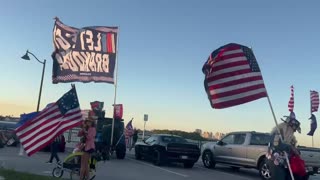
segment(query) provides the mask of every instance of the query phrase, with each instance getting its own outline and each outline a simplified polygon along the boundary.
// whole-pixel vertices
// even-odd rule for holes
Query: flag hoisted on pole
[[[222,109],[242,104],[262,98],[267,96],[267,94],[259,66],[251,49],[245,46],[238,44],[232,43],[221,47],[211,53],[207,61],[204,65],[202,70],[205,75],[205,79],[204,83],[206,91],[212,107],[216,109]]]
[[[311,105],[311,113],[316,112],[318,111],[319,105],[319,93],[316,91],[310,91]]]
[[[115,82],[114,77],[114,73],[116,65],[118,31],[118,27],[100,26],[92,26],[80,28],[76,28],[63,24],[57,17],[53,29],[53,37],[54,51],[52,55],[53,63],[53,69],[52,82],[55,83],[78,82],[102,82],[114,84]]]
[[[204,86],[211,104],[211,107],[217,109],[222,109],[246,103],[265,97],[267,97],[268,101],[277,129],[281,141],[283,142],[283,140],[273,108],[265,86],[261,72],[255,57],[251,48],[239,44],[231,43],[219,48],[213,51],[204,65],[202,70],[205,75]],[[294,180],[294,178],[287,153],[284,154],[288,165],[291,177]]]
[[[16,128],[15,131],[28,156],[30,156],[37,152],[46,146],[54,140],[54,138],[60,135],[65,131],[74,127],[81,125],[83,120],[75,87],[74,87],[65,94],[56,102],[48,106],[40,112],[32,119],[27,121],[22,125]]]
[[[314,112],[317,112],[318,111],[319,103],[319,93],[316,91],[311,90],[310,93],[310,106],[311,116],[310,120],[311,118],[310,132],[306,135],[312,136],[312,147],[314,147],[314,136],[313,136],[315,131],[317,127],[317,123],[315,115],[311,114]]]
[[[114,93],[114,105],[116,104],[118,73],[118,65],[119,27],[103,26],[94,26],[84,27],[80,29],[63,24],[56,16],[55,19],[55,23],[53,31],[53,37],[54,51],[52,55],[53,61],[53,70],[52,83],[79,82],[102,82],[114,84],[115,88]],[[113,145],[114,128],[114,117],[112,122],[111,145]]]
[[[293,85],[290,87],[291,91],[291,95],[288,103],[288,108],[290,112],[293,112],[294,108],[294,86]]]

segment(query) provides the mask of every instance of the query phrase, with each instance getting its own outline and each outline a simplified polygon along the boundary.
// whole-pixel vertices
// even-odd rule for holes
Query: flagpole
[[[275,115],[274,111],[269,95],[266,87],[265,87],[267,95],[267,97],[270,109],[272,113],[276,126],[281,142],[283,142],[283,138],[280,131],[279,125],[277,121],[276,115]],[[288,166],[290,174],[292,180],[296,180],[295,179],[293,175],[290,163],[288,156],[288,155],[285,151],[285,157],[288,164]],[[249,48],[253,51],[253,49],[254,48],[250,47]],[[260,70],[260,71],[262,75],[261,68]]]
[[[312,96],[311,98],[311,92],[312,92],[310,89],[310,112],[312,117],[312,98],[311,100]],[[314,139],[312,134],[312,147],[314,147]],[[311,122],[312,124],[312,119]]]
[[[270,98],[267,92],[267,97],[270,108],[274,119],[275,125],[276,123],[277,130],[279,134],[280,139],[283,143],[283,138],[281,134],[277,120],[272,106]],[[288,166],[289,170],[292,180],[294,180],[294,177],[292,171],[291,166],[289,162],[290,162],[288,156],[289,155],[285,152],[286,161],[288,162]]]
[[[112,148],[113,144],[114,130],[115,117],[114,115],[114,108],[116,104],[117,93],[118,77],[118,58],[119,54],[118,53],[119,41],[119,37],[120,27],[118,27],[117,36],[116,54],[116,72],[115,81],[114,98],[113,111],[112,128],[111,135],[111,139],[110,144]]]

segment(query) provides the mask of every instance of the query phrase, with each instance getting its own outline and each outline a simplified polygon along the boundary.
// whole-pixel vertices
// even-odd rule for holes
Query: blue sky
[[[318,80],[319,58],[319,38],[320,27],[318,23],[320,2],[314,1],[303,2],[283,1],[213,1],[209,0],[197,1],[173,0],[150,1],[144,0],[90,1],[35,1],[12,1],[4,1],[0,7],[1,38],[0,45],[2,52],[0,56],[1,67],[0,110],[1,114],[10,114],[19,115],[20,113],[34,111],[36,107],[40,81],[41,65],[34,60],[24,61],[20,59],[27,49],[36,54],[38,58],[47,60],[41,107],[56,100],[70,88],[70,84],[51,84],[52,66],[51,54],[53,50],[52,31],[54,22],[53,17],[58,16],[63,23],[74,27],[95,26],[120,26],[119,43],[119,81],[117,102],[124,104],[124,116],[126,121],[134,117],[134,126],[143,127],[143,114],[149,114],[150,120],[146,127],[150,129],[156,128],[179,129],[189,131],[199,128],[205,131],[224,132],[243,130],[270,131],[274,124],[266,98],[240,106],[221,110],[211,109],[203,85],[204,76],[201,69],[208,56],[214,49],[231,42],[240,43],[252,47],[262,71],[267,89],[272,101],[277,117],[288,114],[287,106],[291,85],[295,85],[295,112],[302,124],[303,133],[299,137],[301,144],[311,145],[311,139],[305,135],[309,129],[309,119],[310,114],[309,89],[319,90]],[[89,102],[96,100],[104,101],[107,107],[107,114],[111,115],[114,92],[113,85],[100,83],[76,84],[82,109],[89,108]],[[320,131],[315,134],[316,145],[320,145]]]

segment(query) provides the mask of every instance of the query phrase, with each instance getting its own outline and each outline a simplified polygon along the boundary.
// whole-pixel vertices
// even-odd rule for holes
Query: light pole
[[[148,116],[146,113],[144,116],[144,123],[143,136],[142,138],[144,141],[145,137],[145,129],[146,123],[148,120]]]
[[[43,65],[43,67],[41,81],[39,94],[37,108],[37,112],[39,112],[40,101],[41,99],[42,88],[44,75],[45,69],[46,59],[45,61],[45,58],[43,62],[38,59],[35,55],[27,50],[25,56],[24,54],[21,58],[25,60],[30,60],[29,54],[31,54],[37,61]]]

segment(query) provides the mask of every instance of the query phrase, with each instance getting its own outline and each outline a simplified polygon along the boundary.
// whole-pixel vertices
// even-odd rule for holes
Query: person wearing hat
[[[278,125],[278,127],[274,127],[271,132],[271,140],[269,144],[269,148],[268,152],[266,156],[268,160],[268,164],[272,175],[271,179],[276,180],[282,180],[291,179],[290,174],[288,169],[288,165],[286,159],[286,153],[289,157],[292,155],[298,155],[299,153],[296,147],[297,145],[297,141],[294,135],[295,131],[301,133],[300,122],[296,118],[293,112],[289,116],[285,116],[285,120],[281,119],[283,122]],[[279,138],[281,133],[283,139]],[[279,133],[280,130],[280,134]]]
[[[82,180],[85,178],[89,178],[89,160],[91,156],[91,154],[95,152],[95,140],[96,132],[94,119],[90,118],[89,119],[85,119],[83,128],[82,129],[79,133],[79,136],[82,137],[82,142],[84,145],[82,158],[81,156],[80,180]]]

